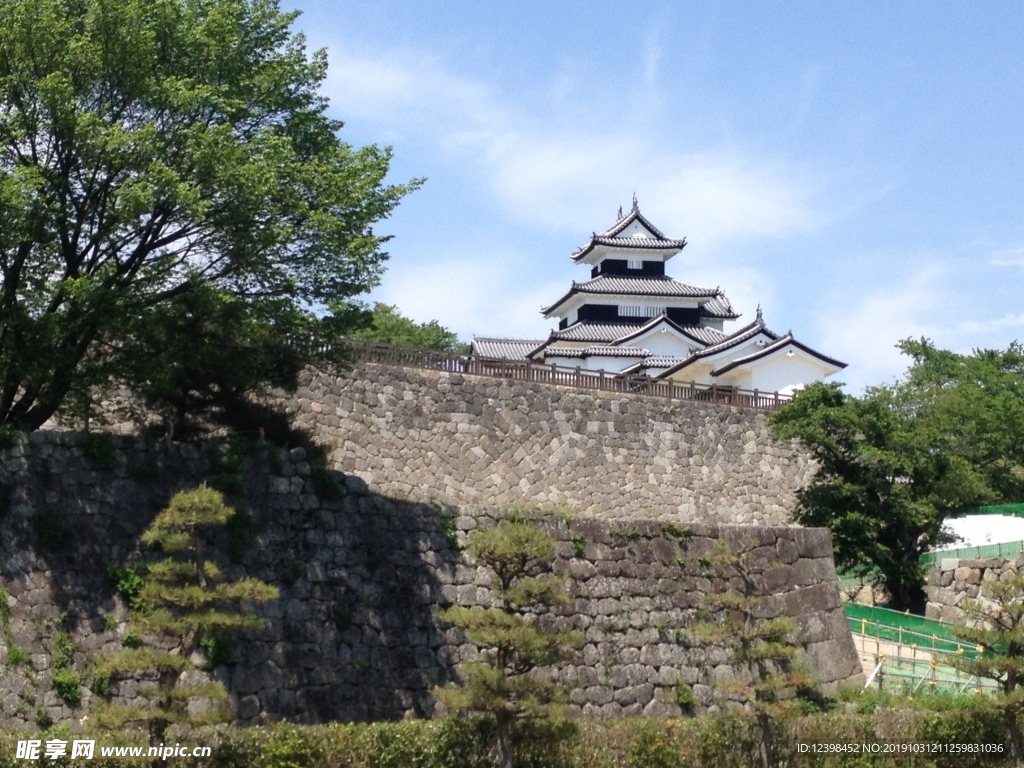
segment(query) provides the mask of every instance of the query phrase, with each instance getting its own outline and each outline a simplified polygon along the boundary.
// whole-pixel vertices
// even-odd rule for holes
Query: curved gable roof
[[[617,247],[649,250],[653,249],[679,251],[687,244],[685,238],[679,239],[669,238],[640,213],[637,201],[634,196],[633,207],[625,215],[621,215],[612,227],[600,233],[593,234],[590,241],[571,255],[574,262],[581,262],[598,245]],[[622,232],[634,222],[638,223],[648,231],[651,237],[618,237]]]
[[[725,365],[712,371],[710,375],[717,376],[723,374],[739,366],[757,361],[775,355],[790,346],[796,347],[808,355],[827,365],[832,366],[839,370],[845,368],[847,364],[822,354],[796,340],[790,332],[785,336],[780,338],[774,343],[752,353],[731,361]]]

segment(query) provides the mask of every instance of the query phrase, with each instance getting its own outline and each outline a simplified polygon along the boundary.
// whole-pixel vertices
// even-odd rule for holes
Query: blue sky
[[[393,180],[428,179],[378,230],[393,235],[388,272],[369,299],[393,303],[416,321],[438,320],[467,339],[476,335],[545,338],[551,326],[538,311],[590,274],[568,258],[592,233],[609,227],[636,192],[645,215],[671,237],[686,237],[690,245],[667,265],[672,276],[701,286],[721,286],[747,323],[761,303],[767,324],[851,365],[839,375],[853,391],[897,377],[907,365],[894,346],[900,338],[926,336],[945,348],[1004,347],[1024,334],[1024,4],[904,3],[526,2],[513,3],[287,0],[312,48],[327,48],[331,67],[324,90],[350,144],[380,143],[394,147]]]

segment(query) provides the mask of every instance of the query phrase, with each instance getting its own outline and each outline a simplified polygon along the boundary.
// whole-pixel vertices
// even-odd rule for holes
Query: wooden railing
[[[418,348],[412,348],[369,341],[345,340],[341,342],[355,361],[454,372],[519,381],[527,381],[571,387],[576,389],[647,395],[683,400],[694,400],[768,411],[779,410],[790,398],[779,393],[667,380],[656,380],[644,375],[625,375],[550,364],[542,365],[530,362]]]

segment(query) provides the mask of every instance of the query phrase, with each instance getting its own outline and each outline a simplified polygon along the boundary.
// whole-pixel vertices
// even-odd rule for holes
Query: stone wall
[[[439,502],[563,506],[579,515],[762,525],[789,525],[796,492],[814,474],[813,460],[790,444],[772,441],[764,414],[734,407],[645,396],[589,392],[542,384],[362,363],[352,375],[338,376],[310,369],[304,372],[298,393],[290,402],[294,423],[329,451],[330,465],[338,471],[359,476],[379,492],[400,498]]]
[[[68,630],[74,646],[73,666],[86,678],[91,656],[120,648],[125,638],[127,612],[106,573],[106,564],[138,560],[138,536],[173,494],[208,478],[236,491],[229,499],[241,512],[235,524],[219,534],[213,551],[232,577],[251,575],[279,585],[281,600],[262,607],[266,629],[236,640],[231,661],[212,670],[231,690],[241,723],[283,718],[303,722],[398,717],[433,713],[432,687],[458,678],[458,664],[477,653],[457,631],[440,624],[435,611],[445,604],[485,605],[490,599],[491,574],[466,562],[455,544],[509,513],[495,508],[440,506],[387,497],[357,477],[315,471],[303,451],[257,446],[244,455],[217,444],[147,444],[128,438],[37,432],[0,451],[0,579],[9,609],[0,638],[0,728],[48,720],[78,722],[86,713],[92,694],[82,685],[83,705],[70,709],[50,685],[52,643],[59,628]],[[701,707],[717,706],[715,683],[741,674],[727,665],[728,649],[695,645],[687,633],[696,613],[727,582],[708,575],[705,556],[717,537],[750,554],[763,581],[765,616],[788,615],[798,620],[811,664],[821,682],[829,686],[859,673],[859,662],[843,615],[827,531],[792,527],[681,526],[643,519],[618,522],[547,515],[540,521],[560,543],[554,570],[570,577],[571,603],[548,620],[583,630],[587,639],[577,659],[562,664],[558,676],[574,687],[570,702],[577,712],[597,715],[674,712],[677,682],[691,684]],[[132,701],[138,690],[131,680],[114,689],[121,700]],[[28,656],[28,664],[16,665],[15,645]]]
[[[969,559],[945,558],[938,561],[937,566],[928,572],[926,588],[926,617],[959,624],[965,623],[966,617],[961,604],[966,599],[976,599],[984,601],[986,597],[986,585],[992,582],[1007,580],[1024,569],[1024,557],[1017,559],[995,558]]]

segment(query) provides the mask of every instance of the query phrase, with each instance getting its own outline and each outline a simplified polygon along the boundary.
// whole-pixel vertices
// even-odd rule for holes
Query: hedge
[[[310,726],[279,723],[263,727],[228,727],[178,734],[178,744],[212,746],[211,758],[171,757],[165,765],[183,768],[489,768],[494,726],[487,718],[450,718],[430,720]],[[1008,765],[1005,731],[1000,712],[980,701],[975,705],[968,700],[942,711],[882,708],[871,711],[807,715],[778,725],[774,734],[776,764],[797,768],[872,767],[954,768]],[[554,723],[520,723],[517,733],[517,768],[676,768],[681,765],[711,768],[760,766],[759,735],[751,717],[726,714],[685,719],[629,718],[610,720],[581,719]],[[150,762],[136,757],[100,757],[99,746],[145,744],[143,735],[89,733],[87,725],[71,736],[65,727],[34,734],[0,733],[0,768],[22,768],[35,764],[57,768],[74,764],[94,768],[137,768]],[[971,752],[951,754],[871,754],[843,752],[815,753],[799,748],[812,743],[862,745],[937,744],[995,744],[1002,753]],[[35,763],[15,757],[18,739],[97,739],[97,752],[92,760],[41,759]]]

